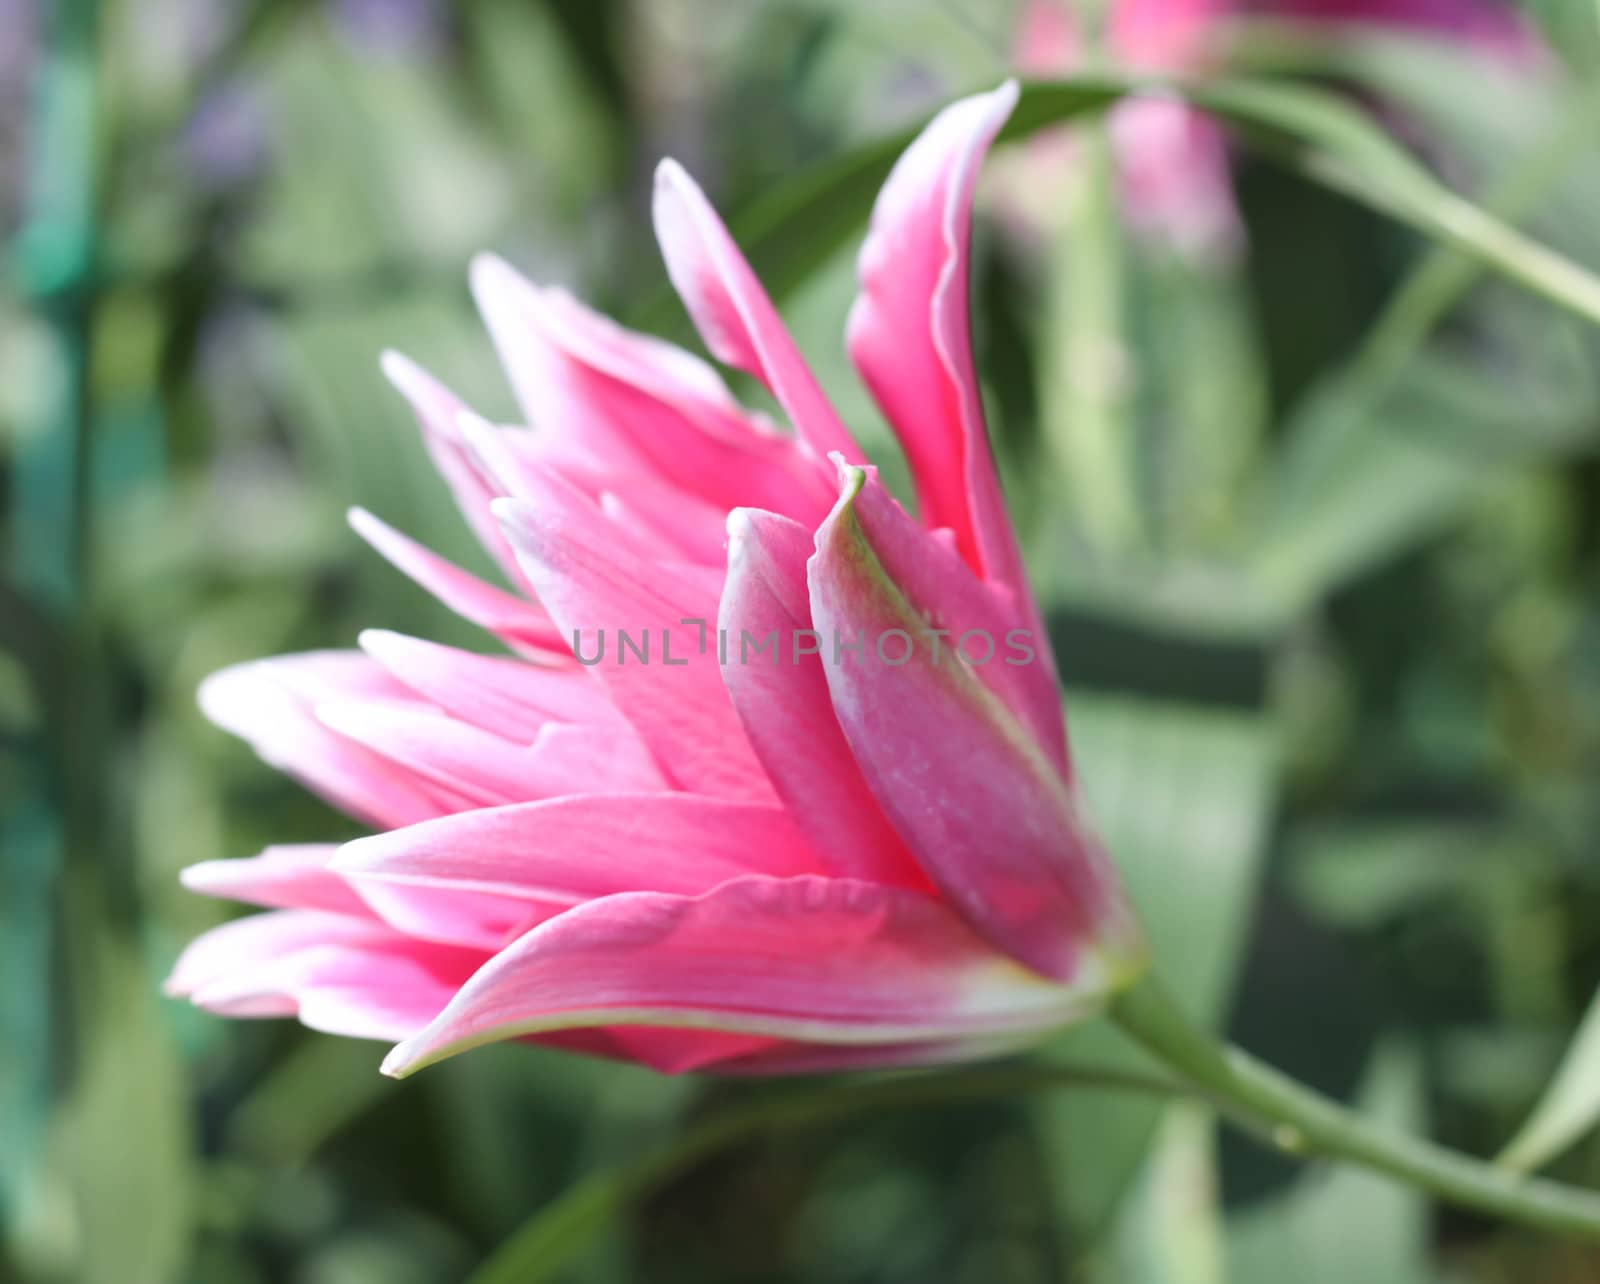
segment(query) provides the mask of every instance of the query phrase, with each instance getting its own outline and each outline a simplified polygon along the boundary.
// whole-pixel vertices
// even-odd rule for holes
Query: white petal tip
[[[671,157],[663,157],[657,164],[654,175],[655,186],[659,189],[677,186],[684,183],[694,186],[692,178],[680,163]]]
[[[494,434],[495,430],[494,425],[482,415],[469,407],[462,406],[453,415],[453,425],[466,437],[471,438]]]
[[[215,861],[206,861],[180,869],[177,879],[182,887],[195,892],[204,893],[211,891],[214,885],[209,876],[221,862]]]
[[[393,1048],[385,1057],[380,1066],[380,1074],[397,1080],[407,1078],[415,1069],[419,1068],[406,1043],[402,1043]]]
[[[351,840],[340,845],[327,862],[327,869],[342,874],[358,874],[364,872],[374,859],[371,849],[375,845],[381,847],[385,834],[377,834]]]
[[[470,261],[468,273],[471,286],[476,291],[482,288],[491,287],[499,283],[521,278],[519,273],[502,257],[492,252],[481,252],[474,255]]]
[[[384,349],[380,355],[379,364],[381,371],[389,380],[403,391],[407,382],[416,379],[422,372],[414,361],[395,349]]]

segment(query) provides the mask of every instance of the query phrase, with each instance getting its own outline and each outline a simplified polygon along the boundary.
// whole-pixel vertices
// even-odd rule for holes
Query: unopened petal
[[[825,668],[834,709],[863,775],[907,845],[953,907],[991,944],[1044,975],[1069,984],[1086,972],[1131,971],[1139,952],[1114,874],[1088,826],[1073,791],[1031,731],[974,671],[977,661],[949,648],[937,654],[925,632],[925,607],[889,575],[855,508],[866,474],[849,468],[842,500],[820,530],[808,572],[813,621],[823,635],[865,639],[866,645]],[[1022,659],[1002,652],[1003,640],[990,638],[989,665]]]

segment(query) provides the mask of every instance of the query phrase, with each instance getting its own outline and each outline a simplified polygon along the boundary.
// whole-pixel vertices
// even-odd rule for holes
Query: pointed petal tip
[[[673,157],[662,157],[657,163],[654,173],[654,185],[657,192],[667,189],[676,189],[685,184],[698,191],[698,186],[682,165]]]
[[[248,701],[262,661],[249,660],[227,666],[205,676],[198,685],[196,691],[196,703],[207,720],[224,730],[233,731],[238,724],[237,713],[241,700]]]
[[[357,634],[357,645],[369,654],[388,649],[393,649],[407,640],[405,635],[392,630],[368,626]]]
[[[469,286],[481,303],[481,292],[494,289],[503,284],[514,282],[527,284],[516,270],[501,255],[488,251],[480,251],[471,258],[468,269]]]
[[[410,404],[424,434],[435,435],[448,429],[460,404],[455,394],[441,381],[416,361],[395,349],[387,349],[380,356],[380,369],[387,381]]]
[[[490,252],[480,252],[471,259],[468,274],[469,289],[480,313],[494,332],[497,326],[515,325],[520,332],[530,323],[538,323],[544,301],[544,290],[501,256]]]
[[[416,363],[396,349],[386,348],[380,353],[379,360],[380,370],[390,382],[403,390],[404,382],[418,370]]]
[[[349,840],[341,844],[328,861],[327,869],[343,874],[359,874],[365,871],[373,856],[371,849],[374,844],[381,845],[386,834],[372,834]]]
[[[524,525],[536,510],[535,506],[526,499],[515,497],[499,497],[490,501],[490,512],[509,531],[511,527]]]
[[[835,462],[841,489],[839,499],[839,505],[848,505],[858,497],[866,483],[872,470],[868,467],[850,463],[838,452],[831,452],[830,456]]]
[[[366,628],[359,632],[356,639],[358,648],[381,666],[390,669],[411,657],[428,654],[431,644],[423,640],[392,630],[380,628]]]
[[[386,1054],[379,1068],[380,1074],[391,1079],[403,1080],[420,1068],[422,1063],[416,1061],[407,1041],[397,1045]]]
[[[210,860],[183,867],[178,873],[178,880],[181,886],[188,890],[206,894],[213,888],[208,876],[221,861]]]

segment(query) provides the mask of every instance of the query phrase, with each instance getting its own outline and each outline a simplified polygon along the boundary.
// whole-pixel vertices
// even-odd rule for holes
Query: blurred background
[[[633,324],[685,339],[648,227],[649,172],[664,153],[682,159],[735,224],[776,188],[1007,73],[1090,62],[1027,43],[1024,5],[888,0],[473,0],[0,0],[0,1154],[1,1278],[21,1281],[414,1284],[462,1279],[521,1222],[582,1176],[628,1160],[749,1090],[512,1046],[488,1047],[396,1084],[376,1074],[382,1048],[271,1022],[224,1022],[160,997],[159,983],[184,942],[231,910],[179,889],[183,865],[357,831],[199,717],[195,684],[217,666],[280,651],[349,645],[369,625],[484,648],[486,643],[359,545],[342,516],[359,503],[469,566],[484,567],[376,360],[386,346],[419,358],[492,416],[514,412],[464,288],[468,256],[486,247]],[[1479,277],[1400,227],[1237,146],[1210,231],[1142,217],[1112,130],[1003,148],[985,182],[976,292],[979,356],[1004,476],[1056,634],[1080,771],[1165,962],[1195,1013],[1324,1090],[1479,1155],[1504,1145],[1550,1078],[1600,979],[1600,418],[1596,333],[1507,285]],[[606,1227],[562,1278],[600,1282],[1364,1284],[1600,1281],[1600,1255],[1449,1211],[1371,1177],[1275,1160],[1196,1109],[1086,1091],[883,1114],[766,1137],[686,1169]],[[1590,0],[1556,0],[1458,21],[1444,2],[1337,22],[1333,2],[1254,3],[1218,25],[1215,55],[1171,70],[1294,77],[1344,94],[1456,189],[1497,205],[1577,261],[1600,269],[1600,13]],[[857,236],[835,249],[822,185],[814,246],[787,244],[772,286],[827,389],[892,473],[890,441],[841,354]],[[1087,1026],[1044,1056],[1131,1065],[1109,1030]],[[1553,1165],[1568,1180],[1600,1182],[1600,1146],[1583,1139]],[[1111,40],[1106,59],[1161,65]]]

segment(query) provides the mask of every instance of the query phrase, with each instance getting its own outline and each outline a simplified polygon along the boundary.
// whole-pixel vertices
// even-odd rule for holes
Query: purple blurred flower
[[[407,52],[430,49],[441,40],[447,15],[437,0],[333,0],[333,13],[340,27],[352,45],[365,52]]]
[[[260,93],[247,84],[227,85],[205,99],[187,123],[182,140],[182,152],[191,169],[206,186],[216,189],[241,186],[261,173],[269,157],[271,130],[268,108]]]

